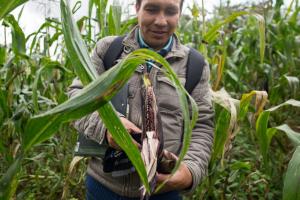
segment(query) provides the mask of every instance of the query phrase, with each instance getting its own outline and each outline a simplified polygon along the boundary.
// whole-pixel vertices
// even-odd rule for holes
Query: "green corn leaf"
[[[97,12],[97,17],[99,26],[100,34],[101,32],[100,36],[102,37],[104,36],[106,31],[105,28],[106,20],[107,18],[106,13],[106,9],[108,2],[108,0],[93,0],[95,5],[96,5],[97,10],[96,14]]]
[[[256,97],[256,113],[258,116],[261,112],[265,104],[266,104],[268,95],[267,94],[265,91],[252,91],[249,93],[243,94],[240,103],[239,116],[239,120],[241,120],[241,121],[245,118],[249,108],[251,102],[254,96]]]
[[[4,46],[0,45],[0,68],[5,64],[7,57],[6,59],[7,55],[6,52],[6,48]]]
[[[235,135],[235,131],[237,127],[237,109],[239,104],[239,100],[233,99],[223,88],[222,90],[215,92],[212,93],[213,101],[214,102],[223,107],[225,110],[221,112],[220,116],[218,119],[218,123],[216,126],[216,136],[214,140],[214,147],[213,158],[214,160],[218,158],[220,156],[222,156],[222,160],[221,163],[223,163],[223,156],[228,145],[230,141]],[[224,123],[228,123],[228,125],[226,124]]]
[[[267,127],[270,114],[270,112],[266,111],[262,113],[261,114],[257,120],[256,127],[256,132],[258,140],[258,141],[262,155],[264,160],[264,164],[266,165],[267,164],[268,156],[268,137],[267,132],[268,128]]]
[[[241,12],[236,12],[232,14],[228,17],[222,21],[213,26],[203,37],[203,38],[206,42],[211,43],[217,38],[219,34],[219,29],[220,31],[221,27],[232,22],[241,16],[248,15],[252,16],[256,18],[258,22],[260,39],[260,53],[261,63],[263,63],[265,51],[265,22],[263,16],[260,15],[256,13],[253,13],[245,11],[239,11]]]
[[[195,125],[198,118],[198,107],[195,101],[194,100],[185,89],[183,85],[180,82],[176,75],[176,74],[166,60],[160,58],[159,62],[165,67],[167,71],[166,75],[171,81],[176,88],[176,90],[179,96],[180,104],[183,115],[184,123],[184,131],[183,136],[184,134],[183,142],[179,156],[175,166],[171,173],[172,174],[174,174],[177,170],[179,168],[180,164],[188,150],[192,134],[192,130]],[[158,186],[157,187],[156,191],[160,190],[167,181],[167,179],[165,182]],[[189,109],[189,105],[187,99],[189,100],[192,110],[192,112],[190,116]]]
[[[17,7],[23,4],[29,0],[1,0],[0,3],[0,21],[3,18],[13,10]]]
[[[130,77],[134,70],[135,70],[136,66],[144,62],[144,60],[140,60],[136,59],[136,55],[140,52],[136,52],[138,53],[132,54],[126,59],[115,67],[107,71],[90,84],[85,87],[79,94],[49,111],[40,115],[34,117],[29,121],[27,130],[24,135],[23,141],[24,149],[27,150],[33,145],[42,141],[49,138],[45,136],[39,137],[43,134],[47,135],[51,135],[60,127],[55,123],[61,124],[60,121],[64,122],[81,117],[95,110],[109,101],[112,96],[122,87]],[[41,120],[39,125],[35,124],[37,121],[35,120]],[[52,121],[48,121],[51,117]]]
[[[2,177],[0,181],[0,199],[5,200],[10,200],[15,192],[17,185],[17,175],[21,167],[21,163],[23,159],[23,155],[20,155],[13,163]]]
[[[242,121],[246,116],[246,115],[248,112],[249,107],[252,99],[255,94],[255,93],[253,90],[252,92],[245,94],[243,94],[241,99],[240,106],[239,115],[239,119]]]
[[[5,23],[9,25],[11,28],[12,32],[12,46],[13,52],[17,55],[25,55],[26,53],[26,46],[25,48],[26,42],[24,32],[23,32],[18,23],[15,19],[13,15],[8,15],[5,19]]]
[[[294,100],[295,99],[291,99],[277,106],[271,108],[261,113],[258,118],[256,122],[256,134],[258,139],[258,143],[260,148],[260,151],[263,157],[265,167],[267,167],[268,159],[268,151],[272,137],[275,133],[274,130],[269,130],[268,128],[268,124],[270,113],[277,110],[282,107],[288,105],[300,108],[300,101]],[[280,130],[287,130],[286,127],[280,127]]]
[[[234,136],[235,132],[234,132],[237,126],[237,109],[239,104],[239,100],[233,99],[223,88],[222,90],[214,92],[212,92],[213,102],[219,105],[225,109],[221,111],[221,112],[217,120],[217,122],[215,132],[216,135],[214,139],[214,142],[212,158],[211,164],[212,163],[221,155],[222,159],[221,163],[223,163],[223,156],[230,141]]]
[[[272,112],[275,111],[280,108],[284,106],[288,106],[286,105],[296,107],[298,107],[299,109],[300,105],[300,101],[292,99],[289,100],[277,106],[271,108],[266,111],[268,111]]]
[[[7,92],[8,91],[2,90],[0,87],[0,129],[3,125],[4,119],[8,117],[6,116],[9,116],[10,108],[8,105]]]
[[[82,17],[77,21],[77,25],[80,32],[81,32],[84,27],[84,22],[89,18],[85,16],[84,16]]]
[[[211,163],[214,163],[216,159],[220,156],[223,156],[225,145],[226,141],[227,141],[229,125],[230,123],[230,114],[226,109],[222,110],[216,122],[215,135],[214,139],[213,152],[211,160]]]
[[[211,91],[212,93],[213,102],[216,103],[224,108],[229,112],[231,112],[232,108],[231,108],[233,104],[236,107],[238,107],[240,103],[240,101],[231,97],[225,89],[224,88],[218,91]]]
[[[110,6],[108,17],[108,23],[109,35],[116,35],[116,26],[113,16],[113,8],[114,7]]]
[[[34,80],[32,88],[32,97],[34,108],[35,113],[38,113],[39,108],[38,107],[38,93],[37,95],[38,88],[38,84],[41,78],[41,74],[46,70],[58,69],[62,71],[64,73],[71,73],[70,71],[60,65],[60,63],[56,61],[47,61],[42,67],[37,70],[35,79]]]
[[[120,30],[121,24],[120,25],[121,17],[121,11],[122,11],[120,6],[116,5],[111,5],[110,8],[108,16],[108,22],[109,34],[112,35],[118,35],[120,34]]]
[[[68,50],[69,57],[71,58],[74,69],[77,75],[80,75],[80,79],[84,85],[85,85],[96,79],[97,75],[96,69],[90,66],[94,66],[93,65],[90,59],[89,54],[85,45],[82,39],[81,38],[80,33],[77,26],[72,18],[72,14],[70,10],[70,8],[68,4],[68,1],[61,0],[61,7],[62,27],[63,25],[65,43]]]
[[[121,25],[121,21],[122,9],[120,5],[118,4],[114,5],[112,7],[114,23],[115,25],[116,35],[120,35]]]
[[[300,83],[299,78],[294,76],[289,76],[285,75],[282,77],[286,80],[294,95],[295,97],[297,93],[297,92],[299,88]]]
[[[218,23],[211,28],[210,29],[203,37],[205,41],[210,43],[214,41],[218,35],[220,33],[218,32],[221,28],[221,27],[235,20],[236,20],[237,17],[249,14],[249,12],[243,11],[239,12],[234,13],[228,17],[224,20]]]
[[[282,77],[284,77],[292,89],[293,87],[298,88],[299,86],[299,78],[294,76],[289,76],[285,75]]]
[[[137,19],[135,16],[135,18],[127,20],[124,24],[123,23],[120,31],[120,35],[124,35],[128,30],[129,27],[132,26],[133,26],[137,24]]]
[[[257,19],[258,25],[260,44],[260,60],[262,65],[264,63],[265,49],[266,44],[265,43],[265,21],[263,16],[259,14],[253,13],[250,14]]]
[[[275,128],[281,131],[285,132],[288,137],[292,142],[295,146],[300,146],[300,133],[298,133],[291,129],[288,125],[284,124],[280,126],[278,126]]]
[[[284,179],[283,196],[283,200],[289,200],[293,199],[294,200],[300,200],[300,189],[299,191],[300,185],[300,146],[298,146],[295,151],[292,158],[289,163],[287,171]]]
[[[292,9],[292,7],[295,2],[295,0],[291,0],[290,4],[289,5],[284,18],[281,19],[286,19],[287,17],[287,15],[288,17]]]
[[[231,169],[234,170],[238,170],[242,169],[249,170],[251,169],[251,165],[250,162],[245,162],[238,161],[234,162],[231,166]]]
[[[47,21],[42,24],[36,32],[34,32],[26,37],[26,42],[29,41],[30,38],[33,37],[33,38],[30,45],[30,55],[31,55],[33,51],[35,46],[36,46],[37,42],[40,39],[37,39],[39,35],[40,34],[44,31],[49,28],[52,28],[56,30],[56,32],[53,36],[48,42],[50,46],[56,41],[57,41],[57,38],[62,34],[61,31],[60,24],[53,20],[47,19],[46,19]]]
[[[92,26],[91,22],[92,16],[92,12],[94,5],[95,4],[93,0],[89,0],[88,13],[88,25],[87,36],[89,40],[92,40]]]

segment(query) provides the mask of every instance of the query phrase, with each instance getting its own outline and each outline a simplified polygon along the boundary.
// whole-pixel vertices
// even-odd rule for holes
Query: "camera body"
[[[135,169],[132,164],[130,160],[128,158],[125,152],[121,150],[117,150],[111,147],[108,147],[105,153],[105,155],[103,159],[103,171],[106,173],[112,173],[112,176],[116,177],[121,176],[123,176],[131,173],[135,171]],[[131,135],[134,140],[140,144],[141,144],[141,133],[132,132]]]

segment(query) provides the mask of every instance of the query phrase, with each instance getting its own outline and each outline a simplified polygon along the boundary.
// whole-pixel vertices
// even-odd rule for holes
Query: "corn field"
[[[166,76],[171,79],[180,94],[182,110],[185,114],[186,139],[179,157],[175,171],[183,157],[189,144],[190,133],[197,116],[189,112],[187,94],[169,65],[161,56],[148,50],[136,50],[115,67],[98,77],[90,60],[90,53],[98,40],[108,35],[125,35],[138,21],[133,15],[124,17],[120,4],[109,4],[108,0],[89,0],[88,14],[75,20],[73,16],[81,6],[80,0],[72,8],[66,0],[60,0],[61,19],[46,18],[44,23],[30,34],[25,35],[19,24],[23,8],[17,16],[10,13],[16,8],[24,6],[29,0],[0,0],[0,29],[4,37],[0,46],[0,199],[85,199],[84,183],[86,166],[88,158],[74,157],[73,152],[78,133],[72,127],[71,122],[93,111],[97,110],[118,144],[122,147],[136,168],[145,186],[149,187],[143,164],[137,148],[132,148],[130,138],[114,111],[109,101],[117,91],[124,85],[138,65],[149,59],[162,63]],[[212,16],[207,17],[204,0],[201,4],[194,3],[188,9],[191,14],[182,14],[180,23],[176,33],[182,42],[197,49],[207,60],[210,65],[212,93],[215,113],[215,139],[207,176],[192,195],[184,199],[271,199],[300,200],[300,47],[300,9],[299,0],[292,0],[288,7],[283,7],[283,0],[266,0],[254,5],[242,4],[234,6],[224,5],[214,9]],[[81,95],[68,99],[66,92],[68,87],[77,75],[86,86]],[[8,43],[7,34],[12,39]]]

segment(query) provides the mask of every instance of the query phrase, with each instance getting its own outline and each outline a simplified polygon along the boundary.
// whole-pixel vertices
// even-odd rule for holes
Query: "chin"
[[[152,46],[159,47],[163,48],[165,44],[166,44],[168,40],[165,40],[160,39],[156,40],[152,42]]]

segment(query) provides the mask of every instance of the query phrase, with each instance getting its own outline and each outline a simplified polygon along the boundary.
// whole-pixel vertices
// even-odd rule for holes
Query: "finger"
[[[118,150],[122,150],[120,146],[119,146],[113,139],[111,144],[114,149]]]
[[[115,142],[113,138],[109,132],[107,132],[107,139],[109,146],[117,150],[121,150],[120,146]]]
[[[171,160],[176,160],[177,162],[178,158],[174,153],[173,153],[166,150],[164,150],[163,153],[163,155],[166,159]]]
[[[137,146],[137,147],[140,151],[142,148],[141,144],[140,144],[133,139],[132,140],[135,146]]]
[[[121,117],[120,119],[123,124],[128,131],[131,132],[141,133],[143,131],[139,128],[134,124],[130,121],[124,117]]]
[[[166,174],[157,173],[156,175],[156,179],[157,183],[161,183],[168,179],[170,175]]]
[[[130,132],[138,133],[142,133],[142,130],[136,126],[132,123],[132,126],[130,126]]]

